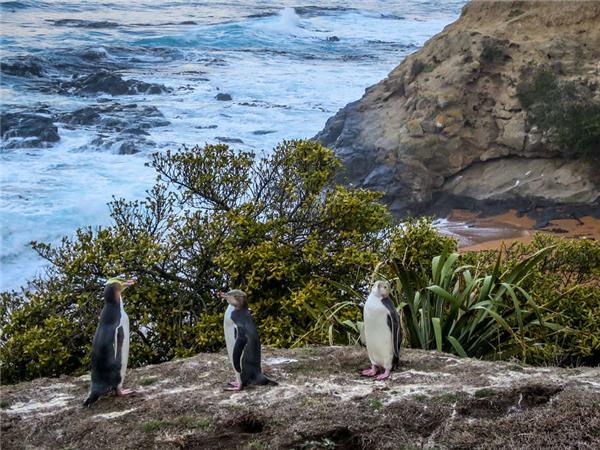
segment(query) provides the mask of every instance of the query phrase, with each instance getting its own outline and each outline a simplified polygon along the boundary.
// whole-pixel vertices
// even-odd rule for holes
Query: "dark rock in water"
[[[197,129],[215,129],[219,126],[218,125],[212,124],[213,125],[199,126],[194,127]]]
[[[37,57],[31,56],[25,56],[0,62],[0,72],[5,75],[8,75],[24,77],[32,77],[30,76],[40,77],[44,75],[43,61]]]
[[[340,38],[339,37],[334,35],[335,36],[331,36],[327,37],[327,41],[332,42],[336,42],[340,41]]]
[[[242,140],[238,138],[234,138],[218,136],[214,138],[216,139],[216,140],[223,143],[243,143],[243,140]]]
[[[89,61],[99,61],[107,58],[108,56],[107,51],[102,48],[90,48],[82,51],[79,55],[82,58]]]
[[[253,107],[272,108],[278,108],[287,109],[291,108],[287,105],[279,104],[270,104],[270,103],[258,100],[254,100],[251,102],[243,102],[237,103],[241,106]]]
[[[142,130],[170,125],[170,123],[156,107],[143,105],[111,103],[107,104],[92,105],[67,113],[62,114],[58,116],[58,121],[71,125],[95,125],[106,131],[120,131],[129,130],[129,134],[136,134],[141,135],[146,132]]]
[[[216,100],[223,101],[230,101],[232,100],[232,96],[230,94],[224,93],[218,93],[215,97]]]
[[[252,132],[252,134],[257,135],[264,135],[271,134],[277,132],[274,130],[256,130]]]
[[[146,130],[171,124],[156,107],[136,104],[103,103],[87,106],[71,112],[58,115],[57,120],[68,125],[78,125],[95,126],[99,133],[98,137],[91,142],[92,146],[122,154],[135,154],[146,148],[155,147],[155,143],[145,137],[150,135]]]
[[[197,22],[190,20],[188,21],[183,21],[178,24],[182,25],[197,25]]]
[[[131,127],[133,128],[128,128],[123,130],[122,133],[125,134],[133,135],[138,136],[149,136],[149,133],[143,129],[137,128]]]
[[[64,114],[60,116],[63,122],[73,125],[73,124],[82,125],[91,125],[97,123],[100,119],[99,109],[91,106],[82,108],[71,113]]]
[[[134,143],[130,141],[126,141],[121,144],[119,148],[118,153],[124,155],[129,155],[139,153],[140,151]]]
[[[99,72],[77,78],[72,81],[62,82],[59,87],[59,91],[66,93],[71,93],[77,95],[84,96],[102,93],[109,94],[113,96],[143,94],[159,94],[170,91],[165,86],[146,82],[138,80],[125,80],[119,75],[104,70]]]
[[[121,132],[120,134],[114,135],[99,134],[98,137],[91,142],[92,146],[105,150],[110,150],[117,154],[126,155],[130,155],[138,153],[145,149],[156,147],[156,144],[150,140],[146,139],[142,136],[132,134],[125,132]]]
[[[4,148],[33,148],[48,147],[60,140],[58,133],[58,129],[54,124],[52,118],[37,114],[27,113],[2,113],[0,116],[0,132],[3,141],[7,141]]]
[[[55,26],[61,26],[81,28],[99,29],[104,28],[115,28],[119,26],[119,24],[115,22],[107,21],[93,21],[77,19],[61,19],[57,20],[48,20]]]

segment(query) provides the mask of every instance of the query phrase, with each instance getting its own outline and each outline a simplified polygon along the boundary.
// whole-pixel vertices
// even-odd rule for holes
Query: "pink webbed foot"
[[[361,371],[361,375],[363,376],[370,377],[377,375],[378,371],[378,367],[374,365],[369,369],[366,369]]]
[[[231,387],[225,388],[225,390],[230,391],[240,391],[242,387],[240,382],[230,382],[227,384]]]
[[[385,369],[384,373],[376,377],[376,380],[383,380],[389,378],[391,372],[390,369]]]
[[[136,392],[130,389],[119,389],[121,388],[117,389],[116,394],[118,396],[127,396],[131,395],[135,393]]]

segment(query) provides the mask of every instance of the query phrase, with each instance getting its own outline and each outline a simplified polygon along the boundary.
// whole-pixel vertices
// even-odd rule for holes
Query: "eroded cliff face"
[[[532,126],[517,96],[517,86],[532,70],[542,67],[553,72],[559,80],[576,81],[596,97],[600,94],[600,2],[568,1],[530,1],[526,2],[490,1],[473,1],[465,6],[460,18],[426,43],[421,50],[409,56],[382,81],[368,89],[360,100],[349,104],[332,117],[316,138],[335,150],[345,163],[345,182],[382,191],[393,212],[400,215],[430,212],[442,214],[450,208],[493,209],[552,207],[560,214],[569,214],[576,210],[593,211],[600,205],[600,177],[598,169],[589,160],[567,159],[549,139]]]

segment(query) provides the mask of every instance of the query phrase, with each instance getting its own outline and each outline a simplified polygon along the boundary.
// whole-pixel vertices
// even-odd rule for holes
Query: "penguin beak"
[[[130,280],[126,280],[120,283],[121,285],[121,289],[124,290],[128,287],[131,286],[133,286],[136,282],[136,280],[134,279],[128,279]]]

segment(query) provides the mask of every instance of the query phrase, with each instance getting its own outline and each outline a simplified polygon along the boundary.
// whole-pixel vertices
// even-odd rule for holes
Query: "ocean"
[[[458,17],[465,0],[409,0],[323,1],[311,3],[255,1],[128,1],[112,2],[84,1],[22,1],[0,2],[0,51],[2,74],[0,90],[3,140],[0,144],[0,290],[15,289],[43,271],[44,263],[30,248],[29,241],[59,242],[62,236],[72,235],[79,226],[109,224],[107,203],[112,197],[141,198],[154,181],[155,174],[145,165],[151,153],[188,145],[225,142],[240,149],[267,152],[283,139],[313,137],[338,109],[362,96],[364,89],[382,79],[404,58]]]

